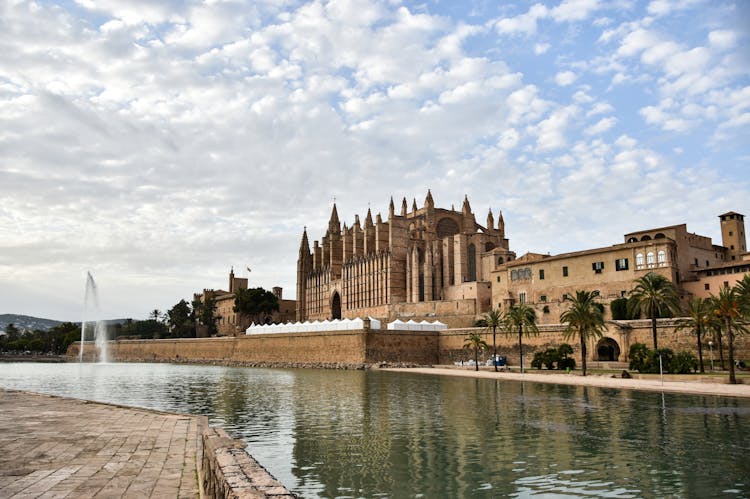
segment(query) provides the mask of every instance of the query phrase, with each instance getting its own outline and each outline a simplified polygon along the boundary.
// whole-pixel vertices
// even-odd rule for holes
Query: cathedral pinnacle
[[[471,209],[467,195],[465,195],[465,198],[463,204],[462,211],[464,215],[467,215],[471,213]]]
[[[329,234],[334,235],[340,233],[341,229],[336,206],[336,203],[334,202],[331,215],[329,222]]]
[[[371,213],[371,210],[368,206],[368,209],[365,221],[365,227],[373,227],[373,221]]]
[[[403,197],[402,204],[401,212],[401,216],[406,216],[407,214],[407,202],[405,197]]]
[[[434,207],[434,201],[429,188],[428,191],[425,201],[425,207],[432,208],[430,207]]]
[[[310,251],[308,238],[306,230],[306,225],[303,230],[303,234],[300,247],[300,251],[302,254],[303,250],[305,253],[309,253]]]
[[[412,212],[416,212],[418,208],[416,202],[416,198],[413,198],[412,211]]]
[[[393,218],[395,215],[395,208],[394,203],[392,195],[390,199],[389,210],[389,219]]]

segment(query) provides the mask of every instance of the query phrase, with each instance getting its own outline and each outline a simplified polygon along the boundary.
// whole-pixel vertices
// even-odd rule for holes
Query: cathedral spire
[[[504,220],[501,209],[499,212],[498,225],[498,230],[501,238],[504,238],[505,225]]]
[[[390,199],[389,209],[389,213],[388,218],[391,219],[395,216],[395,208],[394,203],[392,195]]]
[[[418,208],[416,202],[416,198],[413,198],[412,211],[412,212],[416,212]]]
[[[487,219],[487,227],[488,231],[492,231],[494,228],[494,219],[491,208],[490,208],[488,212]]]
[[[371,210],[368,206],[368,209],[365,221],[365,227],[373,227],[373,219],[371,214]]]
[[[471,209],[467,194],[466,196],[465,194],[465,198],[463,203],[462,212],[465,216],[471,213]]]
[[[340,234],[341,228],[336,207],[336,203],[334,202],[331,215],[329,222],[329,226],[328,231],[330,235]]]
[[[310,250],[308,238],[306,230],[306,226],[305,225],[303,232],[300,248],[300,253],[309,254]]]
[[[434,208],[434,201],[429,188],[428,191],[425,201],[424,206],[427,208]]]
[[[401,216],[406,216],[407,214],[407,202],[405,197],[403,197],[402,204],[401,212]]]

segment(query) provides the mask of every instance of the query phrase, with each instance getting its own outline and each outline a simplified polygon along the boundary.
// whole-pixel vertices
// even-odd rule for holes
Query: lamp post
[[[712,345],[713,347],[713,341],[709,340],[708,344],[709,346],[710,351],[711,369],[713,372],[714,368],[714,363]]]

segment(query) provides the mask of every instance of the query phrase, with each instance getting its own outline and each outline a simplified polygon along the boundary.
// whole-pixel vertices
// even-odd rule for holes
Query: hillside
[[[28,329],[31,330],[48,330],[62,323],[61,321],[16,314],[0,314],[0,331],[4,331],[8,324],[12,323],[20,330]]]

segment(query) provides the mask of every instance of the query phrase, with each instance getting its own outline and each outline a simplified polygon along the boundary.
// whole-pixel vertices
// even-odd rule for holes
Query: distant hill
[[[16,314],[0,314],[0,331],[4,332],[7,325],[11,323],[20,330],[41,330],[46,331],[58,325],[63,323],[63,321],[41,318]],[[126,319],[111,319],[103,321],[108,325],[123,324],[128,320]]]
[[[48,330],[62,323],[61,321],[16,314],[0,314],[0,330],[4,331],[8,324],[13,324],[20,330],[28,329],[29,330]]]

